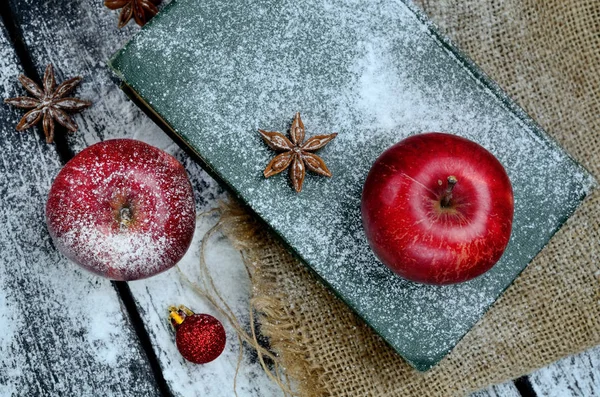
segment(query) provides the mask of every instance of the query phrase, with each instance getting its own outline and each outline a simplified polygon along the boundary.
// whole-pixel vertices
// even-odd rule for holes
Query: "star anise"
[[[47,143],[52,143],[54,136],[54,119],[73,133],[79,128],[75,122],[66,112],[79,112],[93,104],[89,101],[65,96],[72,92],[83,78],[78,76],[65,81],[56,87],[55,77],[52,65],[50,63],[46,68],[43,79],[43,90],[32,80],[23,75],[19,75],[18,79],[26,90],[35,97],[34,98],[25,96],[5,99],[4,102],[17,107],[31,110],[27,112],[16,126],[16,131],[23,131],[35,125],[43,118],[43,128]]]
[[[118,21],[118,27],[119,29],[127,25],[132,17],[139,26],[143,26],[153,17],[158,13],[157,5],[160,4],[161,0],[105,0],[104,5],[108,8],[114,10],[121,9]]]
[[[289,167],[289,173],[294,188],[297,192],[301,192],[306,168],[311,171],[320,175],[331,177],[332,173],[327,167],[323,160],[313,152],[323,147],[336,137],[337,133],[313,136],[304,142],[305,134],[305,129],[299,113],[296,113],[290,129],[290,136],[291,140],[279,132],[258,130],[267,145],[274,150],[281,153],[271,160],[264,171],[264,176],[268,178],[281,172]]]

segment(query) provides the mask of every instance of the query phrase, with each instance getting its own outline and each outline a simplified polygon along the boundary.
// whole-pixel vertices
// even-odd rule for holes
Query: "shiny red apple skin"
[[[175,158],[163,151],[145,143],[130,139],[114,139],[95,144],[85,149],[68,162],[58,175],[52,185],[46,207],[46,219],[49,231],[55,245],[66,256],[89,271],[110,279],[128,281],[149,277],[173,267],[183,256],[190,246],[195,228],[195,206],[192,188],[185,169]]]
[[[398,275],[415,282],[438,285],[460,283],[474,278],[488,271],[501,257],[510,239],[514,209],[513,191],[508,175],[500,162],[488,151],[478,144],[464,138],[445,133],[422,133],[405,139],[383,152],[373,165],[364,184],[361,206],[363,224],[367,239],[373,251],[380,260]],[[457,182],[451,192],[451,201],[445,201],[444,196],[448,194],[448,177],[455,177]]]

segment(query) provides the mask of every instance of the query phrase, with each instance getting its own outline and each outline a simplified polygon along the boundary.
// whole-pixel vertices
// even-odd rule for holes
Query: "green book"
[[[415,368],[425,371],[440,361],[484,314],[568,218],[594,184],[593,178],[553,141],[478,68],[446,40],[412,4],[398,0],[373,1],[369,0],[178,0],[171,3],[112,59],[111,66],[138,101],[159,119],[181,145],[189,149],[204,166],[266,222],[307,266]],[[371,165],[382,151],[407,136],[430,131],[446,131],[474,140],[492,152],[506,168],[513,184],[515,203],[513,234],[504,255],[491,271],[471,281],[453,286],[431,286],[412,283],[395,275],[376,259],[365,239],[360,216],[361,189]],[[309,174],[299,195],[289,185],[286,172],[265,180],[262,172],[275,153],[263,143],[257,129],[286,132],[296,111],[301,113],[308,136],[337,132],[339,136],[319,153],[333,173],[332,179]]]

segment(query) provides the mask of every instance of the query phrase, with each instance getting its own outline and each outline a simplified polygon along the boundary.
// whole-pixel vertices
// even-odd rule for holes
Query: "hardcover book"
[[[577,164],[465,56],[452,46],[412,4],[399,0],[233,0],[178,0],[171,3],[113,58],[110,64],[137,101],[155,116],[180,144],[191,151],[202,164],[273,229],[292,252],[414,367],[424,371],[439,362],[480,318],[570,216],[594,183],[590,175]],[[381,152],[407,136],[431,131],[444,131],[472,139],[493,153],[505,167],[514,186],[515,212],[511,240],[501,260],[486,274],[466,283],[445,286],[415,284],[397,276],[377,260],[368,245],[362,227],[360,209],[361,189],[371,165]],[[258,129],[286,132],[295,113],[300,111],[308,136],[337,132],[338,137],[319,152],[334,175],[330,179],[308,173],[300,195],[290,187],[286,172],[265,180],[262,172],[275,153],[262,142]]]

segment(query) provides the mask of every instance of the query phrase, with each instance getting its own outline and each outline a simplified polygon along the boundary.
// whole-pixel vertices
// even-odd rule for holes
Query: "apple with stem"
[[[185,169],[174,157],[159,149],[142,142],[130,139],[114,139],[95,144],[85,149],[68,162],[55,179],[50,191],[46,207],[46,220],[51,237],[59,250],[74,262],[95,273],[114,280],[134,280],[148,277],[169,269],[181,259],[190,245],[195,228],[195,207],[192,188]]]
[[[361,204],[362,220],[367,239],[376,256],[394,272],[411,281],[439,285],[463,282],[474,278],[489,270],[501,257],[510,239],[514,209],[512,186],[506,171],[498,160],[488,151],[478,144],[462,137],[445,133],[425,133],[407,138],[384,151],[373,164],[364,185]]]

